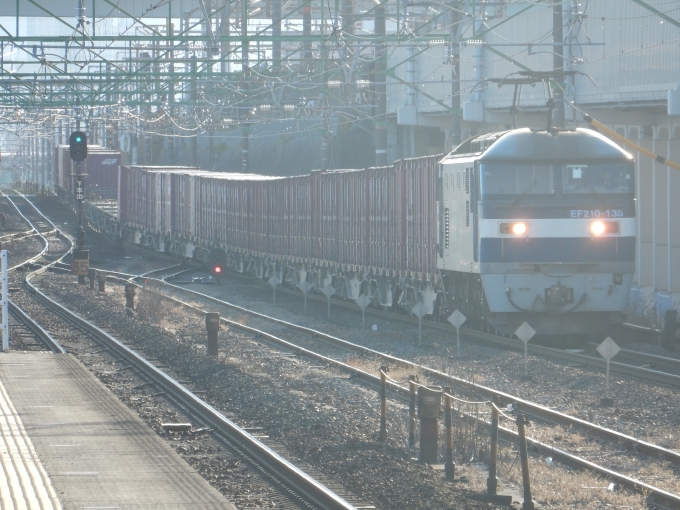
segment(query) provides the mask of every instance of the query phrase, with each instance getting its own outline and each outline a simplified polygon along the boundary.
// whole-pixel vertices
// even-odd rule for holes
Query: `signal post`
[[[78,276],[78,283],[84,284],[89,268],[89,250],[85,250],[84,236],[83,215],[84,187],[84,176],[81,165],[82,161],[86,159],[87,155],[87,138],[86,134],[80,131],[76,131],[70,134],[70,149],[69,154],[72,160],[76,162],[76,171],[74,175],[74,185],[77,219],[77,238],[76,247],[73,254],[71,266],[71,272]]]

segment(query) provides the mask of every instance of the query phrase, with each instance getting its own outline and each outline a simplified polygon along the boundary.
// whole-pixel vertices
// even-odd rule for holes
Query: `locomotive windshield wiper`
[[[536,181],[533,181],[523,192],[512,204],[512,206],[514,206],[518,204],[528,193],[536,187],[537,183]]]
[[[610,207],[610,204],[605,200],[601,194],[600,194],[587,183],[587,182],[585,183],[584,183],[586,187],[599,203],[606,208]]]

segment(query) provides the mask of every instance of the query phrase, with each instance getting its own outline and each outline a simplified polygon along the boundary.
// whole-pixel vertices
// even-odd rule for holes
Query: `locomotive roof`
[[[476,154],[480,155],[478,159],[483,162],[500,161],[504,162],[521,161],[539,161],[550,162],[573,161],[576,157],[583,162],[589,161],[598,162],[628,162],[633,160],[632,156],[609,139],[594,130],[580,128],[568,131],[560,131],[552,134],[545,131],[537,131],[524,128],[495,133],[491,133],[472,138],[464,142],[442,160]]]

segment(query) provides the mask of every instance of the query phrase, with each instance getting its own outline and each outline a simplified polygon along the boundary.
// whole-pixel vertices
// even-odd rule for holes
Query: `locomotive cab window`
[[[615,164],[591,164],[589,165],[567,165],[562,168],[562,189],[565,194],[592,193],[605,194],[615,193],[616,194],[626,194],[632,192],[633,178],[631,170],[627,165]]]
[[[503,202],[520,200],[524,204],[551,197],[555,199],[580,196],[584,199],[610,194],[622,197],[634,193],[633,165],[617,163],[605,163],[541,165],[514,163],[486,163],[481,166],[481,180],[482,194],[485,199],[499,200]]]
[[[550,194],[554,192],[554,183],[552,165],[526,165],[510,163],[491,163],[482,165],[482,195],[491,195],[518,196],[530,194]]]

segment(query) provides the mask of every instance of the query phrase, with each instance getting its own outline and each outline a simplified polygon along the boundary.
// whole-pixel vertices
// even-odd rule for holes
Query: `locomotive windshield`
[[[531,194],[545,199],[547,195],[561,196],[568,195],[569,200],[578,196],[607,195],[631,195],[633,191],[633,165],[618,163],[609,163],[550,165],[544,165],[513,163],[486,163],[481,165],[481,192],[483,197],[487,199],[497,198],[504,201],[516,199],[521,196],[523,201],[532,201]]]

